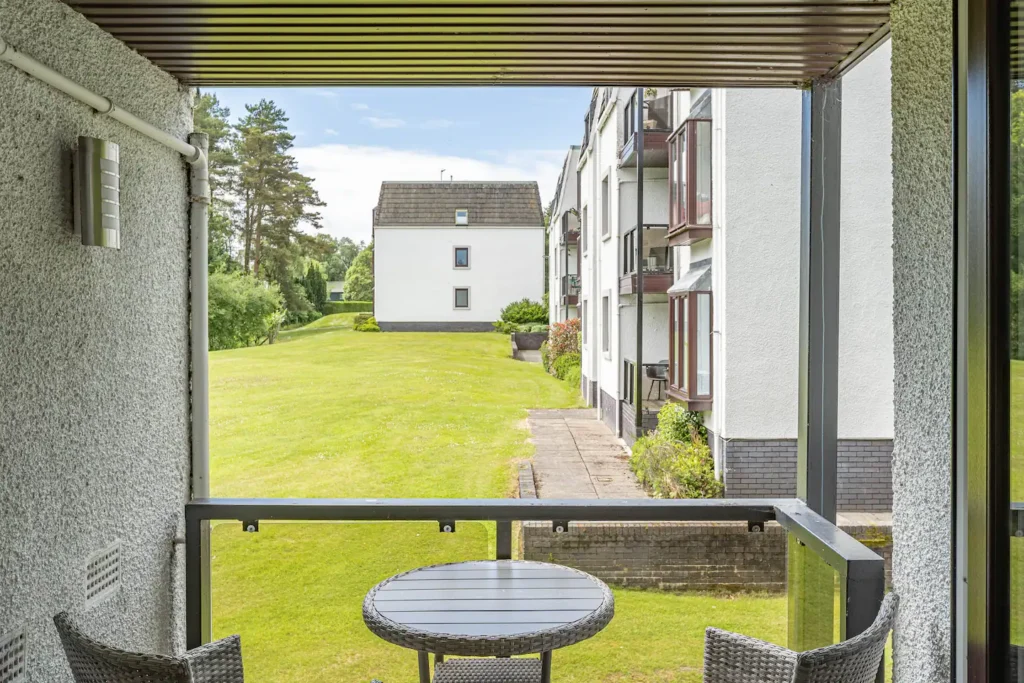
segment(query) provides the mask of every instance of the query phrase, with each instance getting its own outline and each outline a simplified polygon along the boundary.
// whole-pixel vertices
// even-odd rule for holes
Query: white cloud
[[[334,129],[330,128],[326,128],[324,131],[325,134],[332,136],[336,136],[340,133]]]
[[[298,162],[301,172],[314,178],[316,190],[327,205],[321,209],[325,230],[336,237],[347,236],[357,240],[369,240],[371,235],[371,212],[377,201],[381,182],[385,180],[426,181],[439,180],[442,168],[446,179],[451,175],[456,180],[536,180],[539,184],[542,202],[545,206],[552,197],[564,156],[565,150],[520,150],[489,161],[427,152],[377,147],[329,144],[312,147],[295,147],[292,151]]]
[[[455,125],[455,121],[448,119],[430,119],[418,124],[418,127],[425,129],[435,129],[448,128]]]
[[[362,103],[352,103],[351,106],[352,109],[358,111],[365,111],[370,109],[369,105]]]
[[[363,118],[363,121],[377,129],[387,129],[404,127],[407,123],[402,119],[398,118],[368,116]]]
[[[312,94],[328,99],[336,99],[340,97],[340,94],[336,91],[332,90],[318,89],[312,89]]]

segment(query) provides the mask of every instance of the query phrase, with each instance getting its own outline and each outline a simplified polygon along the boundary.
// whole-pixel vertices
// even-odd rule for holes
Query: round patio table
[[[368,593],[363,604],[363,618],[370,631],[389,642],[418,651],[420,683],[430,683],[429,654],[435,654],[435,683],[457,683],[493,680],[505,683],[550,683],[552,651],[592,637],[609,623],[614,613],[614,599],[607,585],[589,574],[563,566],[532,561],[494,560],[435,565],[406,572],[381,582]],[[467,657],[494,657],[499,659],[459,659],[444,661],[446,654]],[[539,654],[540,659],[507,659],[514,655]]]

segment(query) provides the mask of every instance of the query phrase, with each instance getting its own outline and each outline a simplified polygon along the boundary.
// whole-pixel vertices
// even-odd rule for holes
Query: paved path
[[[596,410],[529,410],[528,423],[537,452],[532,463],[538,498],[643,498],[647,496],[637,483],[628,465],[628,455],[610,429],[597,418]]]

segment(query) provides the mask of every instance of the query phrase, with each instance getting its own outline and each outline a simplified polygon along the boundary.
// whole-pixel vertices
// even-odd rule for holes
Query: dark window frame
[[[471,306],[471,298],[470,287],[453,287],[453,306],[455,310],[469,310]],[[459,306],[458,303],[459,300],[458,295],[460,291],[466,291],[466,306]]]
[[[708,156],[706,170],[709,182],[709,193],[706,203],[707,222],[699,222],[698,217],[701,213],[698,207],[697,185],[698,165],[698,126],[707,125],[707,135],[712,135],[712,118],[688,118],[668,137],[669,157],[669,237],[683,236],[683,241],[677,241],[675,245],[685,245],[711,236],[713,201],[713,164],[711,155]],[[685,182],[685,191],[681,188]]]
[[[453,268],[460,270],[467,270],[471,268],[470,246],[453,246]],[[458,255],[460,250],[465,250],[466,254],[465,265],[459,265]]]
[[[687,409],[703,411],[711,409],[714,395],[714,348],[713,344],[714,328],[713,293],[709,290],[697,290],[669,296],[669,367],[666,394],[675,401],[686,404]],[[708,296],[708,328],[707,333],[708,355],[709,391],[704,394],[698,393],[698,378],[697,365],[698,355],[697,314],[699,296]],[[685,378],[679,374],[679,360],[685,357]],[[685,306],[686,313],[685,317],[676,313]]]
[[[610,189],[611,184],[610,179],[610,173],[605,175],[601,182],[601,218],[601,236],[602,240],[606,240],[610,238],[612,234],[611,226]]]

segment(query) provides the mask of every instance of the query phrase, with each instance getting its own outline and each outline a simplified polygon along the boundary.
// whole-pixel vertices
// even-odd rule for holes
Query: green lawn
[[[576,407],[576,390],[532,365],[510,360],[508,338],[495,334],[358,333],[351,330],[351,314],[340,314],[283,334],[275,345],[211,353],[211,482],[214,496],[402,497],[501,497],[510,493],[514,463],[533,454],[525,427],[526,408]],[[455,535],[439,535],[435,524],[262,524],[259,534],[243,534],[238,523],[222,523],[213,531],[214,625],[216,635],[242,634],[247,679],[255,683],[414,682],[415,655],[372,636],[361,623],[361,601],[369,587],[398,571],[432,563],[482,558],[493,554],[493,525],[461,522]],[[555,653],[554,677],[559,683],[700,682],[703,630],[712,624],[784,644],[786,636],[786,599],[775,595],[716,596],[616,590],[616,617],[605,631],[591,640]]]

